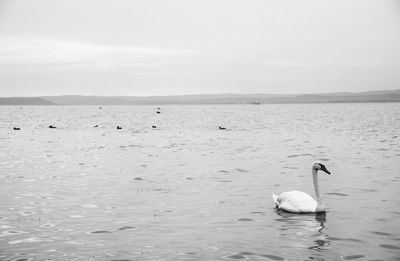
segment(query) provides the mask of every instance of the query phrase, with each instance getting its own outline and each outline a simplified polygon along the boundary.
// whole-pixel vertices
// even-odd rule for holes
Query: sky
[[[306,0],[302,1],[242,0],[112,0],[0,0],[0,96],[38,96],[71,94],[82,95],[118,95],[141,96],[228,93],[269,93],[273,94],[338,92],[345,91],[357,92],[375,90],[400,89],[400,0]]]

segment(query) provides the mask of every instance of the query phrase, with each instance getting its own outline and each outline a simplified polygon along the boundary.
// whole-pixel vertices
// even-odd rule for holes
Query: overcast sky
[[[94,95],[130,95],[135,96],[215,93],[303,93],[400,89],[400,0],[275,1],[231,0],[148,0],[144,1],[122,0],[0,0],[0,96],[34,96],[71,94]]]

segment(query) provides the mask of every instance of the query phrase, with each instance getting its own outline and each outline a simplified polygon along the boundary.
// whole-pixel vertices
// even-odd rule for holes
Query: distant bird
[[[93,126],[96,128],[99,126],[97,125]]]
[[[13,127],[13,130],[20,130],[20,128],[18,127]]]
[[[152,128],[158,128],[154,125],[152,125]]]
[[[219,126],[219,129],[222,130],[226,130],[226,128],[224,127]]]
[[[319,186],[318,181],[318,175],[317,177],[318,170],[322,170],[328,174],[331,174],[322,163],[317,161],[313,163],[312,168],[312,173],[317,202],[311,196],[306,193],[299,191],[295,191],[285,192],[279,195],[272,194],[273,200],[277,208],[283,210],[287,212],[296,213],[304,213],[325,212],[324,204],[320,196]]]
[[[56,126],[51,125],[48,127],[52,129],[56,128]]]
[[[122,127],[117,125],[117,130],[118,130],[122,129]]]

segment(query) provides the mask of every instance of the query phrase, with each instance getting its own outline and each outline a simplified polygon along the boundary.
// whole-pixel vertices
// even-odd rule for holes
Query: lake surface
[[[161,106],[161,114],[156,114],[157,106],[73,106],[6,106],[0,107],[0,260],[249,260],[400,260],[400,103],[364,104],[227,105]],[[304,191],[315,197],[310,166],[316,160],[322,160],[333,175],[319,174],[320,187],[327,211],[326,215],[296,215],[274,210],[271,194],[294,190]],[[49,124],[56,125],[57,129],[48,129]],[[21,127],[20,131],[13,131],[12,126]],[[228,129],[219,130],[219,125]]]

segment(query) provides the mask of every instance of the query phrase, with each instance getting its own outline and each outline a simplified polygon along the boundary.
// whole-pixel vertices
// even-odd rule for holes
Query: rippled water
[[[341,260],[400,260],[400,104],[380,104],[245,105],[191,106],[162,106],[160,114],[156,114],[157,106],[105,106],[101,109],[96,106],[0,107],[0,260]],[[327,210],[326,215],[296,215],[275,211],[270,194],[293,190],[302,190],[314,196],[311,173],[311,162],[321,158],[333,175],[320,174],[320,186]],[[56,125],[57,129],[48,129],[49,124]],[[13,126],[21,127],[20,131],[13,131]],[[228,129],[219,130],[219,125]]]

